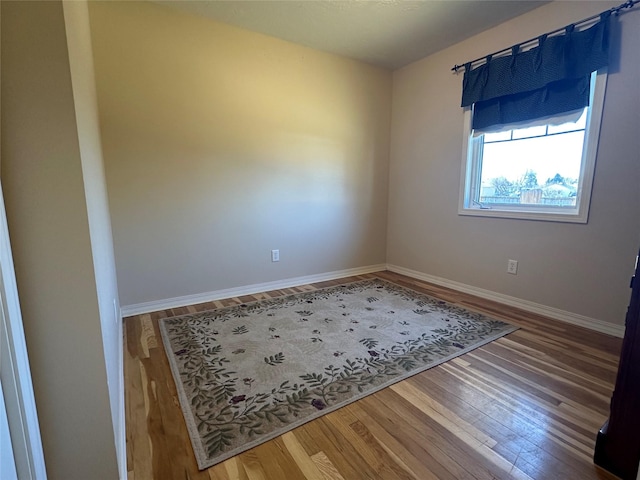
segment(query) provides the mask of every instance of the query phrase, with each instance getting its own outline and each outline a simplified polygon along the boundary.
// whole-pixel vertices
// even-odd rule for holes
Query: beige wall
[[[589,2],[554,2],[399,70],[393,76],[392,138],[388,230],[388,262],[398,266],[616,324],[623,322],[630,293],[628,286],[640,240],[640,134],[640,90],[637,85],[640,74],[637,47],[640,43],[640,13],[633,11],[620,17],[622,44],[620,69],[609,74],[589,220],[587,225],[461,216],[457,215],[463,136],[463,112],[460,106],[462,74],[456,76],[449,70],[452,66],[559,27],[611,7],[611,3]],[[518,276],[506,274],[507,259],[518,259]]]
[[[90,12],[103,144],[121,302],[126,305],[382,263],[386,253],[386,221],[391,92],[391,72],[152,4],[133,2],[90,2]],[[281,262],[272,264],[269,251],[280,248]]]
[[[121,478],[126,478],[126,441],[124,411],[123,336],[115,268],[110,217],[104,172],[98,114],[88,8],[87,1],[77,0],[63,3],[76,120],[92,251],[106,369],[112,420]]]
[[[2,2],[2,87],[2,168],[1,175],[21,306],[48,476],[53,479],[113,479],[119,477],[108,388],[92,242],[81,154],[75,112],[62,2]]]

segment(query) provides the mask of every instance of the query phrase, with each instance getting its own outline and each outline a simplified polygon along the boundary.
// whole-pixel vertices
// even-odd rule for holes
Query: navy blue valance
[[[573,25],[566,27],[564,34],[547,38],[545,34],[538,39],[538,46],[524,52],[519,52],[519,46],[513,46],[511,55],[493,59],[488,57],[485,63],[473,69],[466,63],[463,84],[462,107],[474,105],[473,128],[480,129],[492,126],[520,122],[545,117],[583,108],[589,104],[590,78],[591,73],[608,65],[609,53],[609,23],[612,12],[604,12],[596,24],[582,31],[576,31]]]

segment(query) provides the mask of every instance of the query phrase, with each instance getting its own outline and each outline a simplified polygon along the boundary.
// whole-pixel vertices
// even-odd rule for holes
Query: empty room
[[[640,328],[640,282],[634,282],[640,238],[640,4],[635,1],[153,1],[1,1],[0,6],[0,183],[1,289],[0,479],[345,479],[637,479],[640,456]]]

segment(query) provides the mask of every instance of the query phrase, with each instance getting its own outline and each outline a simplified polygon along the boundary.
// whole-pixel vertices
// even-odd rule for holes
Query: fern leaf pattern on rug
[[[189,314],[161,320],[160,329],[199,467],[203,469],[279,435],[301,424],[415,374],[483,345],[516,329],[508,324],[391,283],[374,279],[195,314]]]

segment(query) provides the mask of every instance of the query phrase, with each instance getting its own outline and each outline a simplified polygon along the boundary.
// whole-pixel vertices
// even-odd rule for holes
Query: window
[[[459,212],[463,215],[472,215],[583,223],[587,222],[606,80],[606,71],[592,74],[589,106],[579,111],[517,125],[506,126],[485,132],[474,132],[471,127],[472,111],[469,107],[465,112],[465,137]]]

